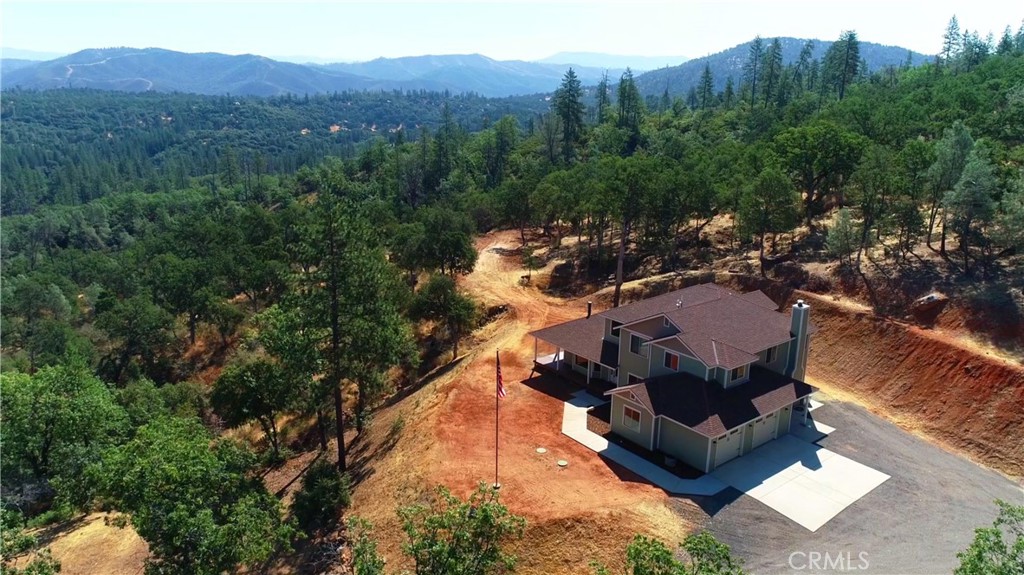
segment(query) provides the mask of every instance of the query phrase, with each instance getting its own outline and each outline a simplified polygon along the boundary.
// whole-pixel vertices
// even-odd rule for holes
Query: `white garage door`
[[[777,423],[775,412],[754,421],[752,430],[753,434],[752,449],[760,446],[774,438]]]
[[[725,436],[718,439],[717,444],[715,460],[715,468],[739,456],[742,446],[742,427],[734,430]]]

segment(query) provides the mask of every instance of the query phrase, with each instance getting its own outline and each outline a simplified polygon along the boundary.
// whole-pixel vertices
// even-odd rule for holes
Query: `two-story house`
[[[589,382],[602,379],[615,385],[605,394],[611,397],[611,427],[615,433],[651,451],[659,451],[706,472],[788,432],[793,412],[815,389],[803,381],[807,363],[810,336],[817,330],[809,321],[809,306],[799,299],[788,316],[778,311],[778,305],[760,291],[738,294],[715,284],[701,284],[591,315],[588,305],[587,317],[531,332],[536,339],[554,345],[558,349],[550,359],[559,367],[575,370]]]

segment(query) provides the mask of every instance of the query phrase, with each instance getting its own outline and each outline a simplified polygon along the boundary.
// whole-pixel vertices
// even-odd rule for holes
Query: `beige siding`
[[[640,378],[645,378],[649,376],[648,368],[650,359],[633,353],[629,350],[630,337],[633,334],[626,329],[621,329],[622,340],[619,347],[618,386],[627,385],[629,374],[632,374]]]
[[[611,409],[611,429],[617,434],[647,449],[652,449],[652,431],[654,423],[652,414],[639,404],[629,400],[617,394],[612,396]],[[640,412],[640,430],[634,430],[624,425],[623,420],[623,407],[627,405]]]
[[[663,417],[659,421],[659,428],[658,449],[699,470],[705,470],[710,440],[694,431]]]
[[[667,350],[656,344],[652,346],[651,369],[650,376],[655,376],[681,372],[688,373],[704,379],[706,372],[706,366],[699,360],[671,350]],[[673,353],[679,357],[679,368],[678,372],[665,367],[664,362],[666,353]]]
[[[576,363],[576,355],[569,352],[564,352],[564,361],[570,366],[572,370],[585,376],[586,376],[587,372],[587,367],[578,365]]]
[[[778,436],[788,433],[790,428],[792,416],[792,406],[787,406],[781,410],[779,415],[780,419]]]
[[[714,368],[714,380],[724,387],[725,387],[726,383],[726,379],[728,376],[729,372],[721,368]]]
[[[767,368],[779,373],[784,373],[788,359],[790,343],[788,341],[776,347],[777,351],[776,360],[770,364],[765,362],[767,354],[767,350],[758,353],[758,360],[756,364]]]

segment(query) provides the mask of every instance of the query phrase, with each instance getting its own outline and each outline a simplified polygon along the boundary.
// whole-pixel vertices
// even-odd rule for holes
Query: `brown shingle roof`
[[[594,315],[589,318],[583,318],[555,325],[529,333],[537,338],[554,344],[569,352],[598,362],[612,368],[618,368],[618,351],[617,346],[614,342],[603,341],[604,329],[604,318],[598,315]]]
[[[791,404],[815,391],[814,387],[793,378],[756,366],[751,369],[751,378],[748,382],[726,389],[716,382],[707,382],[691,375],[682,373],[652,378],[638,384],[616,388],[607,393],[612,394],[633,393],[639,402],[655,414],[667,417],[709,437],[717,437],[738,426]]]
[[[603,338],[603,318],[631,325],[626,328],[653,338],[664,331],[660,316],[665,315],[681,330],[677,335],[678,340],[707,366],[730,369],[755,361],[757,353],[790,340],[791,317],[778,311],[778,305],[762,292],[756,291],[738,294],[715,284],[700,284],[595,314],[588,320],[578,320],[532,332],[534,336],[591,359],[617,357],[617,353],[609,354],[599,340]],[[668,340],[658,344],[677,349]],[[601,360],[602,364],[617,367],[617,358],[613,364]],[[817,329],[812,323],[808,331],[813,334]],[[593,338],[599,341],[582,341],[586,338]]]

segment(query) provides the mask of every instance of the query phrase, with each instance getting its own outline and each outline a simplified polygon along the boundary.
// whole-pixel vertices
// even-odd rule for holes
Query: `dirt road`
[[[519,241],[516,232],[497,232],[478,238],[479,258],[474,272],[462,280],[462,287],[487,306],[507,305],[508,313],[479,332],[468,349],[472,349],[452,371],[393,408],[383,410],[374,426],[380,431],[399,416],[391,412],[402,409],[404,426],[402,437],[388,453],[373,460],[374,472],[357,488],[354,511],[376,522],[383,547],[396,551],[402,538],[394,514],[394,493],[404,498],[419,497],[431,485],[444,484],[463,497],[480,482],[494,482],[496,348],[499,352],[507,396],[500,400],[499,471],[502,499],[513,512],[528,518],[526,537],[516,546],[521,558],[518,573],[587,573],[589,561],[596,559],[614,565],[620,564],[625,546],[635,533],[654,535],[670,542],[679,541],[702,517],[696,505],[673,512],[664,493],[621,468],[614,467],[561,433],[562,402],[573,389],[552,379],[532,376],[533,340],[527,332],[585,314],[585,300],[568,301],[548,296],[531,286],[520,286]],[[401,564],[398,552],[388,554],[389,564]],[[569,466],[560,469],[557,460],[568,460]]]

